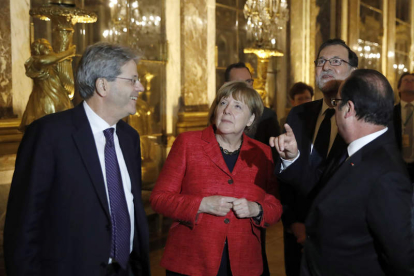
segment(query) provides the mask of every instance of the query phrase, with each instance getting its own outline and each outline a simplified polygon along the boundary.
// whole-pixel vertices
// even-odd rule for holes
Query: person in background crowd
[[[314,94],[313,88],[310,86],[302,82],[296,82],[292,87],[289,92],[289,95],[291,106],[294,107],[304,103],[311,102]],[[283,127],[286,122],[287,117],[283,117],[280,121],[281,133],[283,132]]]
[[[395,134],[398,146],[401,151],[409,173],[410,174],[411,182],[414,183],[414,117],[413,110],[414,112],[414,73],[405,72],[400,78],[398,84],[398,90],[401,100],[394,108],[394,113],[393,118]]]

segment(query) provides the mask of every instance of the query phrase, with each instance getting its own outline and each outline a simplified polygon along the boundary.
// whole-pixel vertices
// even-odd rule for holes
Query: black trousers
[[[129,273],[130,268],[127,268],[127,270],[122,269],[120,265],[117,263],[110,263],[112,264],[108,264],[107,269],[106,276],[126,276],[133,275]]]
[[[297,243],[297,241],[296,237],[292,234],[285,231],[284,232],[284,250],[285,264],[285,268],[286,276],[299,276],[300,274],[300,268],[302,256],[302,250],[303,246]]]

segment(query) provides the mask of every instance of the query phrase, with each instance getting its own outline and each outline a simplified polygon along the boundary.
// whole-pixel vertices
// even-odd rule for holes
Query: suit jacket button
[[[231,179],[229,179],[228,182],[228,184],[233,184],[233,180]]]
[[[225,224],[229,224],[230,222],[230,221],[227,217],[224,221]]]

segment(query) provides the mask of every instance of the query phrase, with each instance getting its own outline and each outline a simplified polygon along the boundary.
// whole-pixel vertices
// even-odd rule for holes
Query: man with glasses
[[[414,73],[405,72],[400,78],[398,84],[398,90],[401,100],[401,102],[395,106],[393,119],[394,121],[394,126],[395,134],[399,148],[401,151],[409,173],[412,183],[414,183],[414,113],[413,115],[414,107]]]
[[[277,161],[275,172],[278,176],[281,201],[284,208],[282,219],[284,225],[285,261],[286,276],[299,276],[303,245],[306,239],[305,220],[309,210],[312,199],[316,194],[318,190],[315,186],[318,182],[327,164],[327,160],[342,154],[346,150],[346,145],[342,138],[337,134],[337,128],[333,117],[334,111],[330,100],[336,96],[339,86],[351,73],[358,65],[358,57],[341,39],[330,39],[320,46],[315,64],[315,76],[316,84],[323,94],[323,99],[303,104],[293,108],[288,115],[286,122],[290,127],[297,138],[298,149],[300,153],[297,157],[286,153]],[[314,190],[310,197],[306,197],[301,193],[293,188],[294,184],[306,184],[308,191]],[[274,147],[275,139],[273,136],[270,140],[270,145]],[[282,139],[287,134],[281,134]]]
[[[392,116],[394,94],[388,81],[381,73],[370,69],[361,69],[353,72],[341,86],[332,103],[335,108],[335,117],[339,133],[348,145],[345,158],[330,161],[318,184],[319,191],[310,208],[306,221],[307,237],[304,248],[304,257],[301,268],[301,276],[348,275],[360,276],[371,275],[388,275],[403,276],[414,275],[414,233],[411,229],[413,203],[411,201],[413,190],[409,177],[395,141],[393,132],[387,128]],[[276,147],[281,156],[298,155],[297,141],[301,139],[295,135],[287,125],[287,134],[276,140]],[[296,189],[308,195],[307,183],[293,183]]]
[[[141,166],[140,139],[136,131],[121,119],[136,112],[136,102],[138,95],[144,89],[138,78],[137,67],[138,57],[131,49],[108,43],[98,43],[87,48],[79,63],[75,84],[76,90],[85,101],[72,109],[49,115],[33,122],[27,129],[19,148],[9,199],[4,234],[4,251],[7,275],[77,276],[94,275],[110,276],[115,275],[149,275],[149,237],[146,217],[141,200]]]

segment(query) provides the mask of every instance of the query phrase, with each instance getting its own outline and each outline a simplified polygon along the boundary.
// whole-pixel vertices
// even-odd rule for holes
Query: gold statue
[[[27,126],[35,120],[48,114],[68,109],[73,107],[68,94],[61,81],[57,69],[57,65],[61,62],[74,56],[76,52],[76,46],[72,46],[66,51],[55,53],[50,44],[46,39],[38,39],[31,44],[31,52],[32,56],[25,62],[26,75],[34,80],[33,89],[26,107],[19,129],[20,131],[24,131]]]
[[[78,23],[93,23],[97,21],[97,16],[94,12],[75,7],[75,0],[48,0],[48,3],[39,7],[35,7],[30,10],[30,14],[32,17],[47,21],[51,21],[52,29],[52,36],[53,48],[56,53],[60,53],[69,50],[72,45],[74,30],[74,25]],[[72,65],[72,60],[68,58],[57,64],[57,71],[62,84],[69,95],[71,100],[74,96],[74,81]]]

